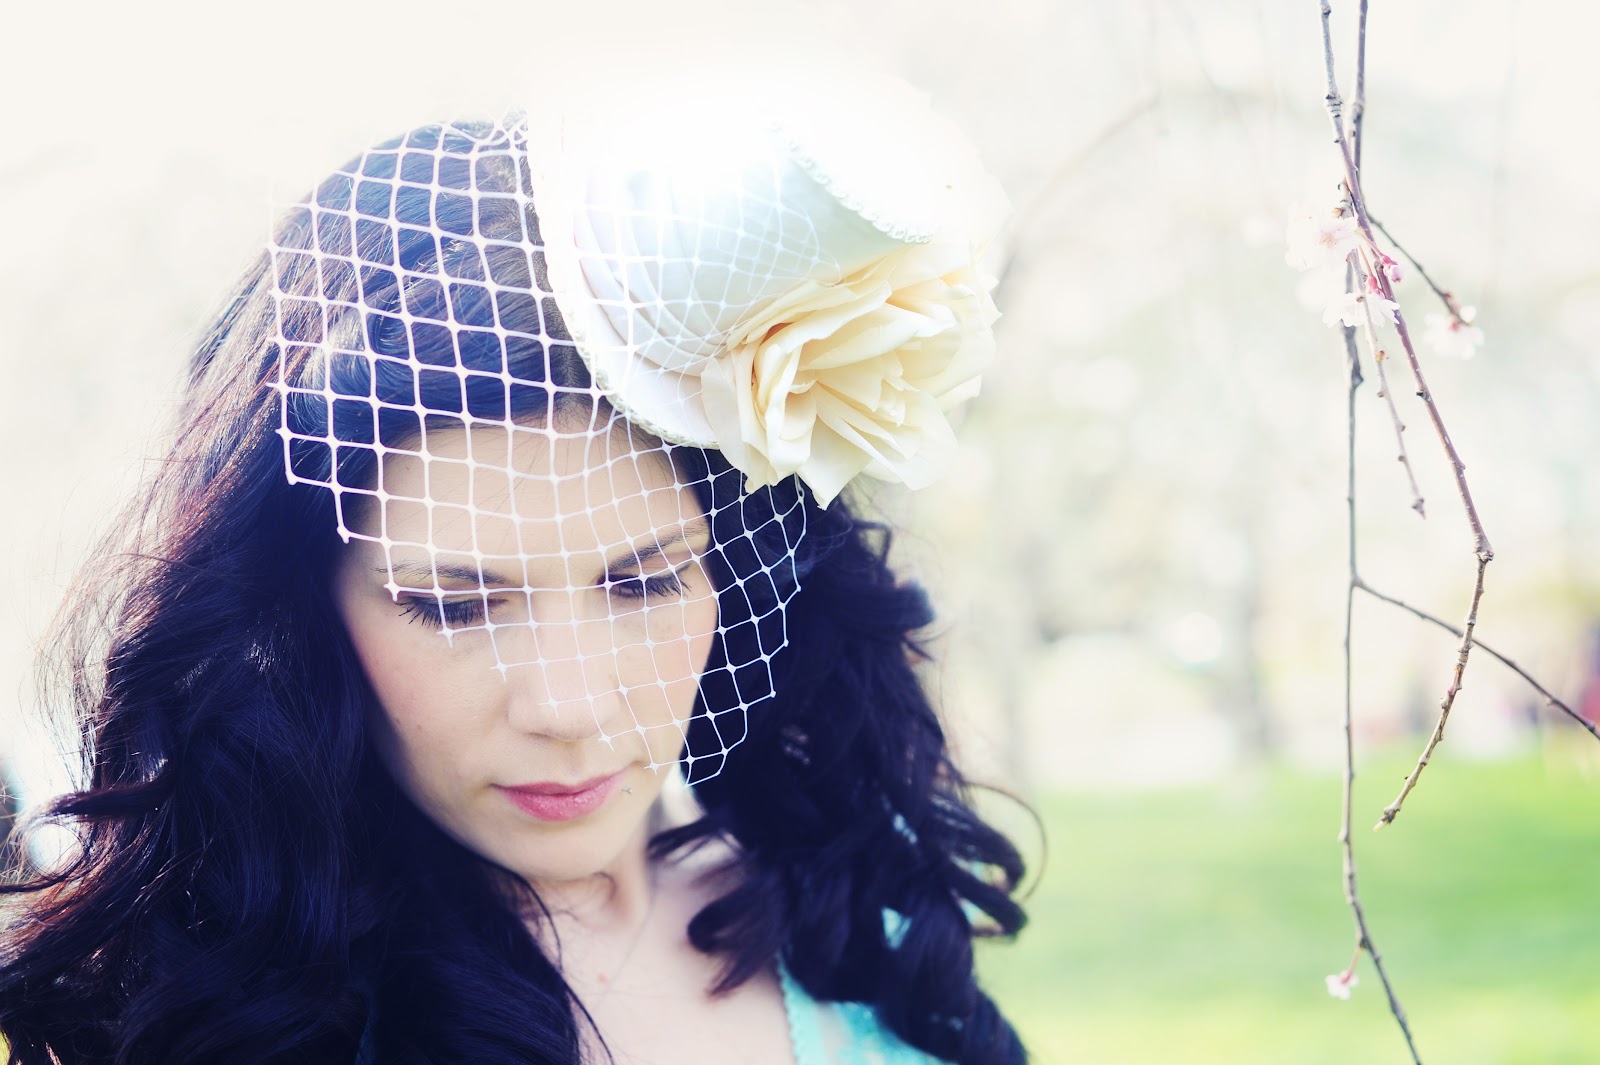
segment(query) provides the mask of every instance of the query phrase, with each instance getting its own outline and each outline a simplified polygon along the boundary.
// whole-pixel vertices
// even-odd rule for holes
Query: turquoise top
[[[943,1065],[941,1060],[909,1046],[881,1024],[875,1011],[865,1004],[854,1002],[821,1002],[811,997],[795,980],[780,959],[777,967],[796,1065]],[[370,1021],[363,1034],[356,1065],[371,1065],[377,1061],[373,1027]]]
[[[865,1004],[854,1002],[821,1002],[811,997],[796,981],[780,960],[779,973],[796,1065],[942,1065],[941,1060],[910,1046],[881,1024],[875,1011]]]

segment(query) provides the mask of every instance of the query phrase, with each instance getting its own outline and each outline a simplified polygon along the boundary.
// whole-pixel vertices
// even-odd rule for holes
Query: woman
[[[285,222],[198,349],[170,456],[83,578],[56,645],[60,701],[78,714],[88,785],[53,808],[82,844],[62,866],[13,884],[0,973],[0,1025],[17,1063],[340,1062],[1022,1062],[1018,1039],[973,979],[972,937],[1019,930],[1017,851],[973,813],[915,669],[927,601],[887,568],[888,532],[854,518],[840,492],[856,473],[920,484],[950,443],[943,410],[972,391],[993,316],[958,197],[980,197],[959,150],[918,169],[852,107],[758,93],[704,124],[569,106],[559,120],[424,128],[374,149],[328,179]]]

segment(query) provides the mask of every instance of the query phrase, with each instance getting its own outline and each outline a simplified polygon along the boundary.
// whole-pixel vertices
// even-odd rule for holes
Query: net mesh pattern
[[[282,414],[280,428],[288,479],[331,492],[338,530],[408,623],[433,628],[456,661],[474,659],[547,702],[556,714],[587,714],[607,744],[631,732],[643,738],[655,767],[683,762],[691,781],[714,775],[747,732],[750,707],[774,695],[773,658],[786,644],[785,610],[800,586],[796,555],[806,524],[805,494],[793,477],[754,490],[716,451],[664,441],[608,399],[618,381],[603,382],[580,355],[552,291],[530,179],[525,124],[513,120],[423,128],[365,152],[294,208],[269,245]],[[647,211],[613,218],[598,241],[619,248],[629,267],[615,276],[618,305],[653,307],[661,334],[716,338],[723,306],[667,302],[651,285],[655,259],[628,248],[655,223]],[[755,240],[732,218],[707,231],[709,239]],[[719,266],[718,287],[739,288],[739,270]]]

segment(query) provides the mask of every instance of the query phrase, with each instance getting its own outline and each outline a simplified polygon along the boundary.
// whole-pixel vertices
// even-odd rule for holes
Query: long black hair
[[[363,740],[369,689],[329,597],[336,530],[331,492],[284,477],[285,451],[298,479],[354,485],[370,475],[371,444],[418,431],[402,414],[374,415],[370,395],[442,410],[483,417],[538,416],[589,379],[549,297],[515,129],[489,125],[421,128],[376,149],[323,183],[274,235],[279,258],[252,267],[197,350],[170,453],[85,572],[63,611],[47,663],[46,701],[72,714],[83,743],[84,787],[55,802],[49,817],[74,828],[78,847],[60,866],[0,887],[10,898],[0,953],[0,1023],[14,1063],[385,1062],[578,1063],[581,1008],[522,920],[529,889],[449,838],[406,800]],[[822,509],[794,480],[748,494],[716,451],[694,452],[713,525],[712,575],[719,589],[721,635],[703,683],[687,749],[715,773],[695,786],[704,817],[652,840],[658,858],[715,837],[734,843],[735,885],[690,922],[691,942],[723,960],[721,989],[735,987],[779,958],[814,997],[865,1002],[906,1042],[961,1065],[1015,1065],[1026,1058],[1015,1033],[974,980],[974,934],[1015,934],[1025,918],[1012,896],[1024,870],[1016,849],[974,813],[916,669],[931,611],[923,593],[890,572],[888,530],[854,518],[843,498]],[[725,664],[758,660],[775,602],[787,599],[787,646],[757,675]],[[341,273],[294,249],[358,256],[375,267]],[[725,707],[767,696],[746,716],[729,757]],[[476,391],[427,366],[469,367],[477,359],[488,369]],[[328,330],[354,329],[361,356],[329,356]],[[308,308],[368,307],[341,324]],[[393,179],[426,164],[426,188]]]

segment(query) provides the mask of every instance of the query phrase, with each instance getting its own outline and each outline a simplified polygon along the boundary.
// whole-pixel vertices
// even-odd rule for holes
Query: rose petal
[[[819,504],[825,508],[850,481],[867,468],[869,460],[867,453],[856,444],[822,426],[813,433],[811,451],[803,467],[797,471],[811,488]]]

